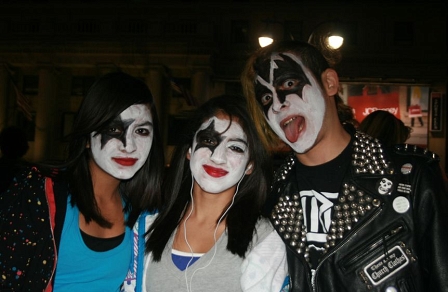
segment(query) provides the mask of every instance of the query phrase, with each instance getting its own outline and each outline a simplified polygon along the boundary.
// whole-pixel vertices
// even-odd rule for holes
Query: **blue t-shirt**
[[[101,252],[97,252],[90,249],[84,244],[79,226],[79,211],[77,207],[71,207],[69,198],[67,205],[67,211],[63,228],[57,262],[54,290],[56,292],[62,291],[67,292],[92,291],[119,291],[119,288],[126,276],[131,259],[132,247],[132,233],[130,229],[126,227],[124,239],[119,246],[107,251]]]

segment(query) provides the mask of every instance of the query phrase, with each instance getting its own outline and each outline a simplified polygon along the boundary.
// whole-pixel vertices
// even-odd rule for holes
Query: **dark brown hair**
[[[391,113],[387,111],[382,110],[378,110],[373,112],[366,116],[360,124],[359,130],[381,141],[384,145],[391,146],[403,143],[408,139],[411,132],[411,128],[406,126],[401,120],[397,118]]]

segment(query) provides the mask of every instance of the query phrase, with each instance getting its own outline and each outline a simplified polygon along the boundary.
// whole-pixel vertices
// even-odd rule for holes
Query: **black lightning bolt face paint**
[[[192,147],[194,150],[190,157],[190,166],[194,179],[205,192],[217,194],[231,188],[235,187],[239,180],[244,174],[249,158],[249,153],[246,135],[240,125],[234,120],[229,127],[230,120],[224,116],[218,117],[214,117],[203,123],[196,133],[194,139]]]
[[[149,154],[153,140],[152,117],[149,108],[145,105],[139,104],[131,106],[124,111],[104,130],[99,133],[95,132],[91,134],[91,148],[93,160],[93,168],[98,167],[108,174],[118,179],[128,179],[134,176],[137,171],[143,166]]]
[[[294,94],[303,99],[303,89],[306,84],[310,85],[311,83],[300,65],[287,54],[280,54],[277,56],[265,61],[259,65],[259,72],[255,89],[257,100],[261,106],[262,106],[266,116],[269,109],[272,105],[274,98],[277,98],[279,103],[284,103],[287,95]]]
[[[256,80],[255,92],[257,100],[262,108],[267,122],[275,133],[297,153],[303,153],[310,149],[314,144],[321,129],[325,115],[325,94],[313,75],[307,67],[305,67],[299,57],[292,53],[272,53],[270,60],[257,64],[255,67],[258,73]]]

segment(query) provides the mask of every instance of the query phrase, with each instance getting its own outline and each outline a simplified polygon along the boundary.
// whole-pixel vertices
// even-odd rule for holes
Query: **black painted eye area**
[[[263,94],[260,98],[261,104],[264,106],[270,104],[272,101],[273,97],[271,93],[267,93]]]
[[[122,127],[112,126],[108,128],[101,134],[103,134],[108,135],[113,137],[117,137],[120,136],[124,129]]]
[[[280,85],[279,89],[282,90],[290,90],[296,88],[297,88],[300,83],[299,80],[295,79],[287,79]]]
[[[207,137],[207,135],[204,135],[204,137],[199,137],[198,141],[203,145],[206,146],[214,146],[218,145],[218,142],[216,138],[211,137]]]

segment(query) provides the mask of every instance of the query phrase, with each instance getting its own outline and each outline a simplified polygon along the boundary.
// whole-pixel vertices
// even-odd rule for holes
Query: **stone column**
[[[53,68],[49,66],[44,66],[39,71],[38,94],[36,108],[36,124],[34,150],[34,161],[40,161],[52,158],[51,155],[56,147],[57,131],[57,124],[58,120],[56,116],[57,111],[56,100],[56,93],[57,89],[56,78],[53,72]]]
[[[169,100],[163,98],[164,88],[164,76],[163,74],[164,70],[162,66],[158,65],[153,65],[149,67],[149,68],[145,77],[145,81],[151,91],[156,108],[158,116],[159,122],[159,128],[162,141],[165,149],[168,126],[168,114]],[[166,148],[164,151],[166,152]]]
[[[154,101],[157,111],[158,115],[161,116],[163,108],[162,104],[163,82],[163,70],[162,66],[151,66],[148,71],[148,73],[145,78],[145,82],[148,86],[153,96]]]
[[[210,77],[209,68],[194,68],[192,76],[191,93],[196,100],[198,106],[199,105],[200,105],[206,101],[210,98],[209,95]]]

